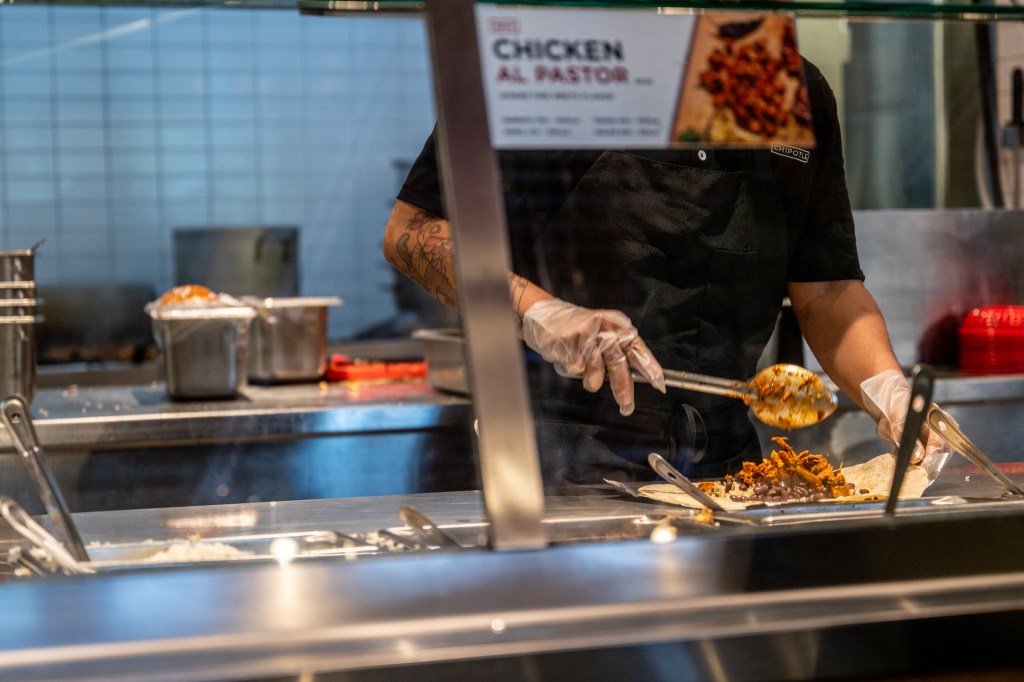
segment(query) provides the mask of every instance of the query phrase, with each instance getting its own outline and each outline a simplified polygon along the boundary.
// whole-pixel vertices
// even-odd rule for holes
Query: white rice
[[[173,543],[163,550],[143,559],[143,563],[168,563],[183,562],[212,561],[238,558],[255,555],[251,552],[244,551],[233,546],[222,543],[198,543],[186,541],[182,541]]]

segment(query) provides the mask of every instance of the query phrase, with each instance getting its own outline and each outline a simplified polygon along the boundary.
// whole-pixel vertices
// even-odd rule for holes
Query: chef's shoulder
[[[808,100],[816,136],[831,136],[838,124],[837,106],[834,93],[829,83],[818,67],[805,57],[802,57],[805,83],[808,94]]]
[[[435,144],[436,128],[427,138],[418,156],[412,163],[397,196],[398,199],[438,216],[444,216],[442,201],[441,183]]]

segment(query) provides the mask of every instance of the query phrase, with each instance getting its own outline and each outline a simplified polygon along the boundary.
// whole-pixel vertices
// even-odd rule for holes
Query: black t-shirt
[[[619,309],[628,315],[664,367],[733,378],[749,378],[771,333],[789,281],[825,281],[862,279],[847,191],[834,96],[817,68],[804,62],[816,148],[644,150],[501,151],[499,158],[514,270],[560,298],[585,307]],[[741,457],[760,458],[756,435],[740,400],[674,390],[664,397],[652,389],[637,387],[635,414],[621,418],[608,390],[587,394],[576,381],[557,376],[546,363],[529,363],[531,387],[546,480],[593,481],[598,472],[618,469],[640,479],[649,472],[643,458],[652,450],[668,452],[673,463],[689,475],[715,477],[734,467]],[[433,135],[412,167],[398,198],[433,214],[444,217]]]
[[[841,137],[833,92],[816,66],[804,60],[804,68],[817,147],[809,150],[775,149],[769,151],[697,149],[642,151],[630,152],[674,164],[723,171],[735,171],[754,167],[759,156],[769,155],[775,170],[779,194],[794,245],[787,269],[787,280],[800,282],[863,279],[857,254],[853,220],[846,186]],[[598,150],[542,151],[503,151],[498,154],[512,246],[513,265],[517,272],[529,278],[537,271],[536,253],[528,247],[559,209],[577,183],[602,153]],[[445,216],[433,137],[429,137],[397,197],[437,216]]]

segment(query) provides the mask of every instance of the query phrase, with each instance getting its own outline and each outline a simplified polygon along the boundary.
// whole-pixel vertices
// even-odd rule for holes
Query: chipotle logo
[[[804,149],[777,144],[772,144],[771,149],[772,153],[798,161],[802,163],[808,163],[810,158],[810,152]]]

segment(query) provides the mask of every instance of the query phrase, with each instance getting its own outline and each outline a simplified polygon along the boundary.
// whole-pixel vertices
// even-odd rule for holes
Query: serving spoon
[[[762,369],[749,380],[733,380],[677,370],[664,370],[665,384],[670,387],[721,395],[742,400],[750,406],[755,416],[763,423],[784,429],[801,428],[818,423],[834,412],[837,406],[837,398],[833,389],[825,384],[818,374],[798,365],[790,364],[775,364]],[[648,379],[636,371],[631,374],[635,380],[649,383]]]

